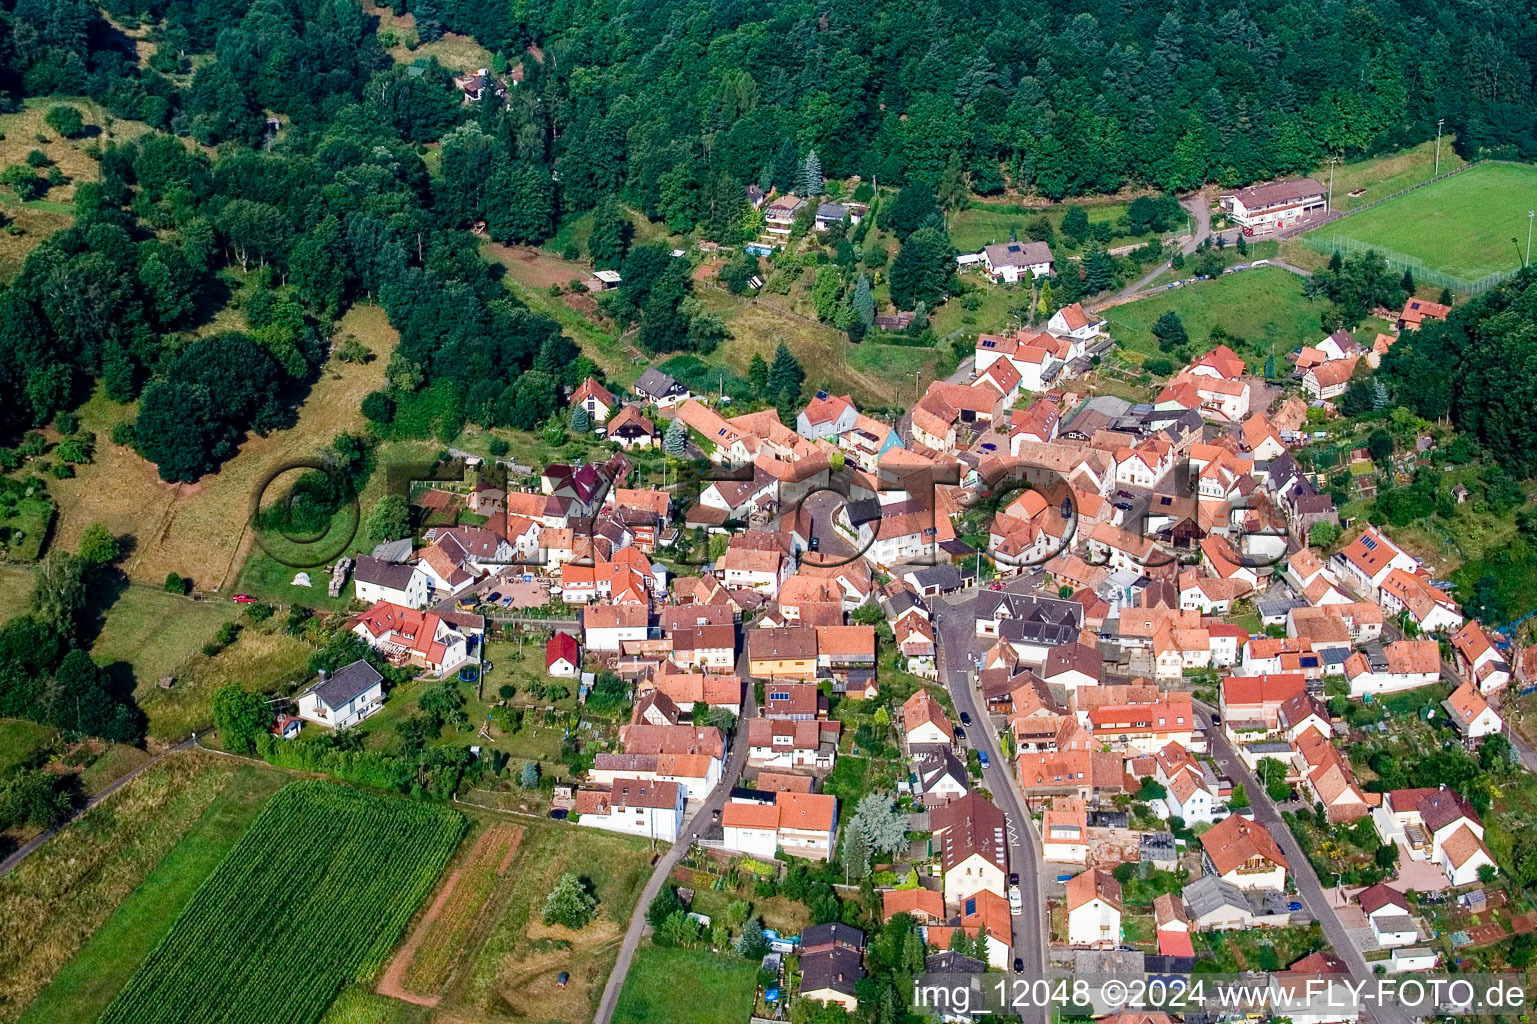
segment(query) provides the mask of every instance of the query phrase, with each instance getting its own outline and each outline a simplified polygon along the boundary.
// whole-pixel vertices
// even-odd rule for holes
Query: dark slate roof
[[[342,706],[382,681],[382,677],[367,661],[360,659],[344,667],[317,683],[312,689],[327,707],[334,708]]]
[[[359,556],[354,571],[354,578],[358,581],[402,591],[407,588],[415,571],[414,566],[367,556]]]
[[[801,955],[800,962],[802,971],[801,992],[831,990],[850,995],[855,994],[857,980],[865,976],[861,954],[841,946],[835,946],[822,952]]]
[[[924,972],[931,974],[983,974],[988,966],[981,960],[951,951],[948,950],[925,957]]]

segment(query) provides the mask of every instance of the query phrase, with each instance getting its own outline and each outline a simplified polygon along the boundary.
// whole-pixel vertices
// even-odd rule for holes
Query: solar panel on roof
[[[1361,539],[1362,545],[1369,551],[1375,551],[1377,547],[1375,539],[1369,536],[1363,536]]]

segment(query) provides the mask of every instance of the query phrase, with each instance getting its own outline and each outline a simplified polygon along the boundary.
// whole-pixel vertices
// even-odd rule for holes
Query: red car
[[[256,599],[250,595],[246,594],[238,594],[233,597],[234,601],[238,603],[256,603]]]

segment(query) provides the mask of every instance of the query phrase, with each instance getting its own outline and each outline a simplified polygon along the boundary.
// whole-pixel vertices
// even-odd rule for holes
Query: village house
[[[572,816],[578,824],[668,842],[675,842],[681,831],[686,792],[677,782],[644,779],[620,778],[613,781],[608,789],[578,789]]]
[[[809,440],[829,440],[854,429],[860,417],[858,409],[849,395],[835,396],[819,391],[797,416],[797,432]]]
[[[1047,332],[1057,337],[1070,337],[1087,343],[1100,335],[1105,322],[1103,318],[1085,311],[1080,303],[1073,303],[1061,308],[1048,319],[1046,326]]]
[[[957,905],[963,898],[987,889],[1000,897],[1006,897],[1005,885],[1008,868],[1008,849],[1004,814],[994,804],[974,792],[929,811],[932,836],[940,842],[944,894],[947,905]]]
[[[646,640],[651,634],[649,605],[644,603],[628,604],[589,605],[581,609],[580,616],[586,647],[589,651],[606,653],[619,652],[626,641]]]
[[[1418,330],[1426,319],[1445,321],[1451,313],[1451,306],[1416,298],[1411,296],[1405,303],[1396,324],[1397,330]]]
[[[725,741],[720,730],[712,726],[642,724],[623,725],[620,730],[621,754],[596,754],[594,766],[589,772],[589,780],[600,786],[608,786],[617,778],[629,778],[676,782],[685,787],[688,800],[704,799],[720,780],[724,769]]]
[[[920,689],[903,704],[902,711],[904,738],[909,746],[931,744],[950,745],[954,739],[954,728],[941,706],[927,691]]]
[[[1341,396],[1349,387],[1357,362],[1354,358],[1326,362],[1306,370],[1302,379],[1303,390],[1313,398],[1320,401],[1331,401]]]
[[[1013,284],[1026,277],[1037,278],[1051,275],[1054,271],[1054,258],[1049,245],[1045,242],[1029,241],[1025,242],[1010,241],[985,246],[982,251],[982,261],[986,272],[996,280],[1008,284]]]
[[[1368,922],[1377,945],[1384,948],[1411,945],[1419,940],[1418,929],[1414,922],[1408,900],[1403,893],[1382,882],[1360,891],[1357,897],[1359,905]]]
[[[945,916],[943,895],[937,891],[919,887],[910,889],[890,889],[882,892],[882,921],[887,923],[898,913],[908,913],[921,926],[943,923]]]
[[[1443,787],[1395,790],[1382,794],[1381,802],[1373,812],[1373,821],[1383,842],[1397,842],[1410,859],[1438,864],[1452,886],[1466,885],[1477,881],[1479,866],[1495,863],[1484,842],[1484,826],[1471,805],[1455,791]]]
[[[816,678],[818,653],[816,628],[811,626],[785,626],[778,628],[760,628],[749,631],[747,644],[750,675],[755,677],[769,679],[796,679],[811,680]]]
[[[837,922],[812,926],[802,929],[798,963],[802,972],[800,994],[802,998],[828,1003],[837,1003],[849,1011],[858,1009],[857,982],[866,976],[862,961],[865,939],[862,930]]]
[[[780,850],[790,855],[823,860],[831,859],[837,823],[837,800],[831,795],[779,791],[773,794],[773,801],[734,800],[726,805],[721,816],[725,848],[771,862]]]
[[[991,891],[985,889],[962,899],[959,909],[959,916],[942,925],[930,925],[925,930],[924,939],[926,945],[936,948],[947,949],[957,928],[973,940],[984,937],[985,957],[987,965],[1002,971],[1008,968],[1012,950],[1013,924],[1008,901]]]
[[[1500,732],[1503,728],[1503,721],[1471,681],[1462,683],[1442,704],[1453,726],[1470,743],[1485,736]]]
[[[351,630],[393,664],[413,666],[433,675],[443,675],[455,670],[471,659],[477,650],[484,631],[484,620],[481,616],[456,612],[425,612],[381,601],[357,617]]]
[[[1383,580],[1380,589],[1380,603],[1387,613],[1394,616],[1406,613],[1424,633],[1451,632],[1462,626],[1464,619],[1454,599],[1432,584],[1428,576],[1394,567]]]
[[[601,424],[607,421],[617,406],[617,401],[614,395],[593,377],[587,377],[572,394],[570,404],[572,408],[580,406],[588,413],[593,424]]]
[[[298,717],[330,729],[343,729],[356,724],[383,707],[382,675],[361,658],[332,673],[320,670],[316,682],[298,697]]]
[[[1289,865],[1276,840],[1263,825],[1235,814],[1224,819],[1200,836],[1205,868],[1215,876],[1242,889],[1281,890],[1285,888],[1286,873]]]
[[[692,396],[687,388],[670,375],[654,368],[648,368],[638,378],[633,390],[636,396],[660,409],[671,409]]]
[[[546,645],[546,670],[548,675],[559,678],[574,678],[579,675],[581,666],[580,648],[576,638],[562,631],[556,631]]]
[[[791,232],[796,218],[807,205],[806,200],[793,194],[787,193],[778,196],[768,202],[763,209],[766,231],[777,236],[788,236]]]
[[[637,406],[624,406],[606,425],[607,438],[627,450],[635,448],[655,447],[660,444],[660,434],[654,422],[641,413]]]
[[[1068,880],[1066,887],[1065,911],[1067,916],[1069,944],[1074,947],[1114,949],[1121,941],[1122,895],[1120,884],[1109,871],[1098,868],[1092,868]]]
[[[1042,815],[1042,858],[1049,863],[1086,864],[1088,855],[1088,824],[1086,804],[1083,800],[1073,797],[1056,797]]]
[[[804,683],[777,682],[765,688],[764,703],[761,713],[762,717],[790,721],[807,721],[827,717],[825,698],[820,697],[816,683]]]
[[[1282,705],[1292,698],[1306,695],[1306,677],[1299,673],[1247,675],[1222,678],[1219,695],[1219,708],[1227,734],[1236,740],[1241,734],[1262,737],[1274,732],[1280,727],[1279,714]]]
[[[1441,666],[1438,641],[1432,640],[1401,640],[1380,646],[1372,643],[1362,650],[1354,652],[1346,658],[1343,668],[1352,696],[1397,692],[1431,684],[1440,677]]]
[[[1487,695],[1507,685],[1511,675],[1509,666],[1489,635],[1478,622],[1470,620],[1450,638],[1459,674],[1465,680],[1476,682],[1481,693]]]
[[[754,718],[747,721],[748,765],[752,767],[778,769],[829,770],[834,766],[841,723],[837,721],[813,720],[794,721]]]
[[[429,599],[428,576],[420,565],[392,562],[368,556],[359,556],[353,570],[355,597],[359,600],[370,604],[384,602],[416,609],[425,607]]]
[[[1377,598],[1383,584],[1393,569],[1400,569],[1413,574],[1417,568],[1415,560],[1374,527],[1367,527],[1356,539],[1336,553],[1330,561],[1338,576],[1363,595],[1373,599]]]

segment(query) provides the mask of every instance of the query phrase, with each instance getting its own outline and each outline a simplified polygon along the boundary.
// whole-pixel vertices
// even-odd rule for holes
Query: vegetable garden
[[[459,843],[466,819],[450,809],[372,794],[320,781],[301,781],[280,791],[183,911],[176,924],[104,1013],[99,1024],[153,1024],[196,1020],[226,1024],[309,1024],[320,1019],[345,982],[373,972],[383,961]]]

